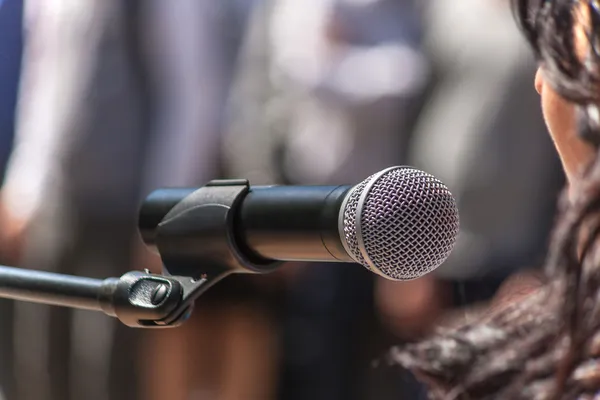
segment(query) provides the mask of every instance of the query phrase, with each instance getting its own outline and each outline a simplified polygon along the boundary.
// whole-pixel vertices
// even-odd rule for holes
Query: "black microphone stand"
[[[161,328],[178,326],[190,316],[196,299],[215,283],[232,273],[264,273],[272,271],[279,266],[279,262],[263,259],[242,248],[233,226],[237,206],[249,190],[248,180],[216,180],[197,190],[181,189],[183,195],[174,196],[174,191],[156,191],[145,200],[140,211],[139,226],[143,241],[157,250],[163,262],[163,275],[153,274],[148,270],[127,272],[119,278],[95,279],[47,272],[0,266],[0,298],[5,298],[102,312],[118,319],[127,326],[145,328]]]

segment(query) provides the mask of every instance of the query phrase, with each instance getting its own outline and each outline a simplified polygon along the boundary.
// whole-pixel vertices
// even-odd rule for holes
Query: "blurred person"
[[[249,177],[252,183],[322,184],[355,183],[383,168],[405,162],[407,146],[414,109],[428,81],[429,67],[420,50],[420,30],[418,14],[413,1],[379,0],[370,1],[320,0],[301,2],[290,0],[265,1],[254,17],[242,54],[240,69],[231,102],[231,124],[224,142],[228,173]],[[286,296],[281,318],[283,323],[282,372],[279,395],[283,399],[356,399],[370,397],[366,376],[373,349],[367,340],[377,322],[373,315],[372,288],[373,278],[369,272],[357,266],[305,265],[295,264],[284,267]],[[399,385],[401,395],[409,395],[407,385]]]
[[[220,168],[226,167],[227,160],[221,160],[222,146],[221,139],[228,117],[226,105],[230,95],[230,87],[236,68],[239,48],[245,36],[247,21],[259,0],[236,0],[217,2],[210,0],[184,0],[175,5],[161,0],[152,1],[153,17],[147,20],[152,29],[152,69],[161,94],[164,117],[156,126],[160,133],[149,152],[150,168],[147,189],[169,186],[196,186],[225,174]],[[204,294],[197,302],[192,318],[179,329],[147,333],[146,348],[156,350],[160,363],[143,363],[142,399],[180,399],[197,398],[221,400],[253,399],[264,400],[274,399],[277,370],[277,332],[272,319],[272,304],[277,304],[277,291],[249,276],[235,276],[224,280]],[[172,137],[168,132],[185,132],[182,140]],[[248,177],[243,173],[235,177]]]
[[[147,127],[143,122],[146,104],[139,91],[140,81],[133,70],[129,47],[132,33],[124,28],[126,13],[116,1],[71,1],[51,2],[30,0],[25,3],[25,46],[15,143],[2,192],[2,245],[11,255],[12,263],[28,268],[95,277],[117,276],[129,268],[140,176],[141,141]],[[13,322],[13,357],[5,360],[13,370],[15,381],[7,399],[86,399],[131,398],[134,393],[126,391],[133,379],[135,331],[121,329],[114,320],[92,313],[19,302],[15,302]]]
[[[225,142],[225,150],[230,171],[245,171],[260,181],[267,181],[281,172],[289,182],[331,183],[353,181],[402,158],[408,137],[403,127],[409,123],[414,100],[421,94],[428,79],[429,67],[419,48],[419,19],[412,0],[379,0],[369,1],[337,0],[314,0],[302,3],[285,0],[264,2],[264,13],[249,36],[236,95],[233,99],[232,112],[234,117]],[[246,99],[252,95],[263,109],[257,113],[245,112]],[[242,128],[249,123],[254,127],[251,131]],[[256,153],[265,157],[254,157]]]
[[[600,387],[598,376],[598,256],[598,196],[600,184],[598,149],[600,142],[598,67],[600,60],[596,47],[600,32],[600,10],[596,1],[573,1],[553,0],[542,2],[526,0],[514,0],[515,14],[525,36],[537,59],[539,68],[535,78],[535,87],[541,98],[541,106],[546,124],[562,163],[567,182],[560,204],[557,222],[547,260],[544,279],[514,296],[499,298],[492,307],[472,321],[438,333],[426,340],[395,352],[394,359],[412,369],[429,386],[431,399],[584,399],[597,398]]]
[[[536,66],[513,21],[509,1],[485,2],[466,0],[455,6],[439,0],[429,0],[426,15],[426,23],[429,28],[426,43],[440,76],[417,124],[410,160],[412,164],[425,168],[449,185],[461,208],[461,237],[448,262],[436,272],[441,276],[446,272],[460,279],[498,273],[505,275],[510,267],[533,266],[543,251],[553,209],[562,183],[559,160],[552,148],[552,142],[543,134],[545,127],[536,96],[524,85]],[[530,223],[524,226],[518,222],[529,218]]]
[[[466,0],[456,3],[439,0],[429,0],[423,12],[426,26],[425,48],[431,59],[436,78],[416,125],[408,160],[409,164],[433,174],[447,185],[457,200],[461,219],[461,232],[453,252],[443,265],[426,278],[404,283],[380,282],[377,298],[384,317],[399,336],[413,339],[429,331],[448,309],[467,307],[491,299],[505,279],[516,273],[525,280],[541,266],[553,218],[553,212],[562,181],[559,161],[547,137],[542,116],[538,109],[538,100],[527,84],[535,65],[513,21],[509,2]]]
[[[161,261],[142,247],[136,232],[137,211],[141,198],[155,188],[167,186],[198,186],[219,175],[219,146],[223,104],[227,91],[228,71],[233,63],[235,38],[228,26],[242,16],[225,11],[226,7],[211,1],[179,1],[173,4],[161,1],[71,0],[50,3],[39,0],[26,1],[26,42],[15,146],[1,195],[2,245],[13,261],[24,267],[100,278],[119,275],[130,269],[151,268],[158,273]],[[150,333],[129,329],[101,314],[16,302],[13,325],[13,355],[8,364],[14,371],[15,383],[7,395],[9,400],[77,399],[188,398],[205,371],[216,365],[211,351],[214,337],[224,336],[212,327],[223,323],[208,316],[206,341],[197,342],[203,333],[193,322],[190,328]],[[217,385],[225,385],[233,399],[249,386],[237,385],[244,379],[251,381],[260,371],[249,368],[219,374]],[[254,337],[220,345],[233,351],[223,359],[228,363],[239,349],[246,350]],[[241,324],[226,323],[225,334],[233,337],[249,321],[241,318]],[[186,368],[195,359],[202,367]]]

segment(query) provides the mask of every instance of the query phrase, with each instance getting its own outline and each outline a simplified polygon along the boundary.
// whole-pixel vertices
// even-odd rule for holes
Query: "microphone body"
[[[234,212],[234,236],[242,250],[252,257],[257,257],[270,260],[291,261],[356,262],[344,249],[339,232],[339,216],[343,201],[352,186],[252,186]],[[140,232],[145,243],[152,246],[156,245],[156,229],[168,212],[197,189],[161,189],[149,194],[140,212]]]
[[[228,180],[212,181],[200,189],[163,189],[153,192],[142,205],[139,216],[139,230],[145,244],[156,247],[163,263],[162,275],[153,274],[149,271],[130,271],[118,278],[99,280],[0,266],[0,297],[92,310],[101,311],[132,327],[155,328],[177,326],[188,318],[198,297],[216,283],[230,274],[238,272],[263,273],[272,271],[285,261],[354,262],[385,278],[393,280],[407,280],[419,278],[437,268],[449,256],[458,235],[459,225],[456,203],[448,189],[433,176],[409,167],[392,167],[371,176],[355,186],[250,186],[247,180]]]
[[[144,242],[157,248],[165,263],[165,254],[173,261],[169,264],[185,264],[186,260],[211,258],[214,253],[238,272],[269,272],[272,261],[344,262],[359,263],[374,272],[392,280],[415,279],[437,268],[450,254],[458,233],[458,212],[452,195],[441,182],[429,174],[407,167],[392,167],[373,175],[357,185],[327,186],[250,186],[246,180],[216,180],[199,189],[161,189],[149,194],[140,211],[139,228]]]
[[[276,186],[274,187],[252,187],[244,199],[239,210],[237,223],[240,242],[249,250],[264,258],[285,261],[303,261],[356,262],[344,249],[339,232],[339,220],[343,202],[352,186]]]

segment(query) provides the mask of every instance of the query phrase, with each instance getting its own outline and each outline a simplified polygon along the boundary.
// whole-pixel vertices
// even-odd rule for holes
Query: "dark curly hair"
[[[428,340],[393,350],[392,359],[409,369],[429,386],[431,399],[458,400],[526,399],[531,400],[600,399],[600,155],[588,168],[582,180],[570,194],[563,193],[546,263],[544,284],[523,299],[494,308],[477,321],[458,328],[438,332]],[[532,48],[547,82],[564,98],[576,106],[579,135],[597,148],[600,141],[600,63],[598,51],[600,44],[600,0],[513,0],[512,5],[518,24]],[[587,47],[578,37],[587,38]]]

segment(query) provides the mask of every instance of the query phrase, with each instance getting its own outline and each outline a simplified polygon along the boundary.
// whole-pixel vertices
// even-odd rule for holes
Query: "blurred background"
[[[6,265],[102,278],[137,269],[162,270],[159,258],[145,249],[136,232],[137,209],[145,196],[158,187],[197,187],[214,178],[248,178],[252,184],[353,184],[388,166],[410,164],[443,180],[458,200],[462,230],[454,253],[442,267],[424,278],[409,282],[384,281],[357,265],[290,264],[268,276],[234,276],[216,285],[199,299],[193,318],[181,328],[161,331],[135,331],[101,314],[0,300],[0,400],[163,400],[357,400],[418,399],[424,392],[408,373],[385,361],[390,347],[415,340],[449,320],[466,319],[493,296],[504,281],[533,276],[542,263],[558,192],[563,184],[562,171],[542,121],[538,98],[533,88],[534,62],[514,23],[507,0],[19,0],[0,0],[0,165],[3,181],[0,193],[0,261]]]

